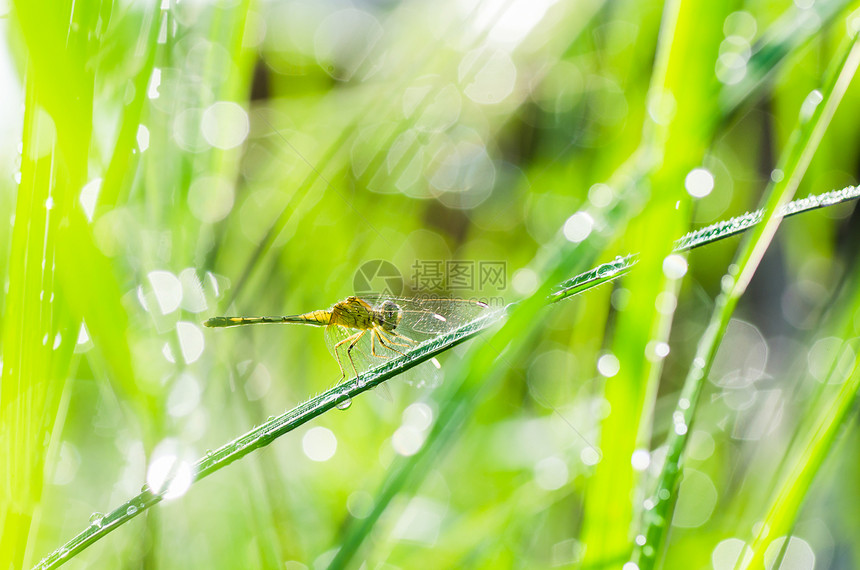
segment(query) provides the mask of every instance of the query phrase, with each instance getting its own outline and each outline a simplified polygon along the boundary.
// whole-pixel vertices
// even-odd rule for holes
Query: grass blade
[[[780,210],[790,201],[820,141],[860,62],[860,48],[855,37],[851,39],[842,51],[837,70],[827,82],[823,95],[819,93],[813,113],[804,108],[778,171],[785,173],[784,178],[769,188],[765,204],[764,222],[754,228],[742,245],[736,259],[737,272],[728,274],[732,282],[719,297],[706,331],[699,343],[694,361],[686,377],[675,414],[678,420],[668,439],[668,453],[656,487],[647,501],[643,530],[645,541],[634,550],[634,561],[642,568],[651,568],[656,565],[667,536],[677,495],[678,484],[683,468],[683,456],[700,395],[719,345],[735,307],[753,275],[781,220]]]

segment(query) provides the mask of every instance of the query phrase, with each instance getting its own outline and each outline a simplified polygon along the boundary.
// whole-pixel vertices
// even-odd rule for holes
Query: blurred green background
[[[641,250],[644,263],[630,277],[545,309],[521,350],[414,487],[405,487],[369,532],[351,565],[374,568],[623,566],[638,541],[644,498],[660,471],[679,390],[740,240],[728,239],[690,254],[684,279],[664,280],[662,264],[672,240],[695,228],[757,208],[796,122],[824,84],[859,17],[856,3],[839,0],[712,2],[500,0],[393,1],[207,0],[4,2],[0,59],[0,182],[2,301],[2,513],[3,567],[31,566],[168,469],[180,477],[198,457],[330,386],[340,374],[318,330],[291,326],[210,331],[200,324],[210,316],[292,314],[326,307],[354,292],[364,276],[388,284],[371,261],[386,260],[401,273],[405,296],[428,292],[507,303],[529,296],[547,276],[542,260],[562,244],[582,242],[588,264]],[[729,326],[692,425],[679,501],[661,560],[664,568],[733,568],[745,543],[750,543],[793,466],[815,467],[810,450],[790,454],[856,367],[855,268],[858,221],[851,203],[785,220]],[[391,399],[368,394],[190,487],[177,485],[170,498],[68,561],[68,568],[325,568],[355,524],[367,516],[394,460],[418,451],[441,405],[437,388],[463,349],[441,355],[441,372],[420,371],[388,383]],[[764,545],[772,568],[848,568],[858,565],[857,430],[848,414],[797,514],[782,518],[790,533]],[[857,183],[860,87],[852,83],[800,186],[799,197]]]

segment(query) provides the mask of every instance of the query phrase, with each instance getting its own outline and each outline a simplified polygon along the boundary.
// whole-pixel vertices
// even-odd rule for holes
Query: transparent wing
[[[495,310],[486,304],[473,300],[463,299],[439,298],[404,298],[385,296],[366,295],[361,297],[375,308],[387,300],[393,301],[401,308],[403,316],[395,331],[400,334],[419,342],[449,332]]]

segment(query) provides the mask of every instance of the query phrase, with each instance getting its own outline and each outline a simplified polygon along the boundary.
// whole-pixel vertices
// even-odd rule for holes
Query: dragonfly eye
[[[394,330],[400,322],[402,318],[402,310],[396,303],[390,300],[386,300],[379,308],[377,312],[377,319],[384,330],[389,331]]]

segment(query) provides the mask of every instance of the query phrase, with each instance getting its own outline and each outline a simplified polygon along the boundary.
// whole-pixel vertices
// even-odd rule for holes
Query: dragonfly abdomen
[[[283,317],[283,322],[300,323],[321,326],[326,326],[330,324],[332,316],[331,311],[321,310],[318,310],[299,315],[287,316]]]
[[[221,328],[254,324],[263,324],[270,323],[274,324],[283,323],[293,323],[306,324],[318,326],[324,326],[328,325],[331,319],[331,314],[329,311],[319,310],[299,315],[277,316],[251,317],[214,317],[207,320],[204,325],[208,327],[217,327]]]

